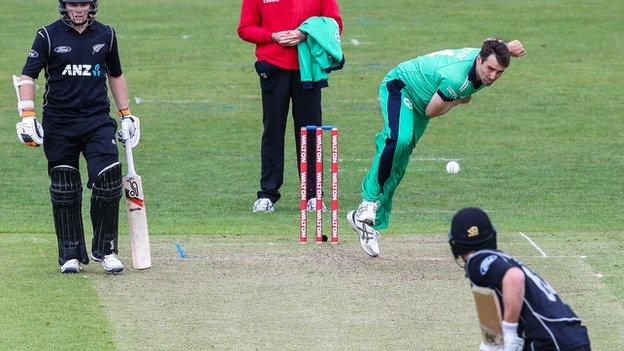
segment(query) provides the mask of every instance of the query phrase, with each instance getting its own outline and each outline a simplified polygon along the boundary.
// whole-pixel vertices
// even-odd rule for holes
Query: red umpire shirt
[[[318,16],[330,17],[336,20],[342,33],[343,23],[339,11],[337,0],[243,0],[238,30],[238,34],[244,40],[256,44],[256,49],[255,53],[258,61],[266,61],[282,69],[299,70],[299,66],[296,46],[290,47],[285,47],[273,42],[271,37],[272,33],[287,30],[294,30],[309,17]]]

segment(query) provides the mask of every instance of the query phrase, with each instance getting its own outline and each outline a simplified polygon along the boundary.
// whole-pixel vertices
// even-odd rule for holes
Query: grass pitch
[[[141,273],[130,269],[122,276],[106,276],[92,263],[83,274],[67,277],[59,275],[43,153],[17,143],[13,127],[17,119],[10,75],[19,72],[38,27],[56,19],[56,1],[0,1],[0,113],[0,199],[0,302],[0,350],[80,349],[217,349],[358,349],[473,350],[478,344],[476,321],[467,283],[449,256],[444,240],[452,214],[462,206],[475,205],[487,209],[502,234],[500,247],[529,264],[552,284],[588,325],[594,350],[624,350],[622,240],[624,139],[619,82],[624,80],[622,1],[488,1],[472,2],[340,0],[345,26],[343,38],[347,67],[333,74],[323,97],[325,123],[340,126],[341,171],[340,182],[342,243],[337,247],[300,246],[296,243],[298,195],[293,137],[288,138],[285,182],[276,213],[260,216],[249,213],[258,187],[261,106],[252,46],[236,37],[240,2],[140,0],[126,2],[100,1],[100,19],[116,28],[133,111],[142,119],[142,140],[135,154],[139,173],[143,176],[154,251],[154,268]],[[432,122],[414,152],[412,162],[397,193],[391,226],[381,237],[382,256],[376,260],[365,258],[342,216],[359,202],[359,185],[373,154],[373,137],[380,126],[376,89],[385,72],[401,61],[439,49],[478,45],[483,38],[494,35],[524,40],[528,56],[514,60],[504,76],[490,88],[475,95],[473,101]],[[457,159],[463,170],[455,176],[443,172],[447,159]],[[130,267],[127,235],[121,234],[121,258]],[[173,246],[180,241],[191,257],[180,262]],[[522,232],[536,242],[546,257],[518,233]],[[36,106],[40,106],[43,83],[40,79]],[[122,213],[120,232],[128,232]]]
[[[193,349],[236,350],[242,349],[337,350],[425,350],[474,349],[480,342],[472,297],[462,270],[449,257],[447,244],[441,236],[390,236],[382,239],[383,255],[374,260],[363,255],[357,243],[348,236],[340,246],[310,244],[302,246],[292,240],[282,238],[178,236],[153,236],[153,268],[145,271],[128,270],[121,276],[105,275],[98,265],[91,264],[79,275],[61,276],[50,269],[49,259],[43,254],[32,260],[32,250],[27,253],[12,250],[26,245],[44,253],[56,245],[51,238],[38,235],[23,235],[2,240],[3,256],[13,262],[31,260],[32,266],[15,272],[13,280],[20,293],[9,306],[32,302],[27,314],[19,319],[25,329],[30,323],[47,322],[35,329],[41,337],[16,340],[18,334],[6,341],[6,349],[46,349],[49,341],[82,349],[90,345],[100,349],[145,350],[184,350]],[[551,283],[587,324],[596,350],[611,350],[624,348],[621,331],[624,308],[605,282],[606,271],[592,266],[605,243],[597,241],[579,250],[562,250],[561,241],[554,242],[544,235],[532,235],[532,240],[539,245],[539,252],[518,233],[502,232],[506,252],[518,255]],[[39,296],[41,288],[32,283],[40,278],[60,285],[58,289]],[[98,317],[97,324],[87,327],[81,324],[86,320],[56,319],[68,314]],[[73,327],[78,334],[85,333],[83,340],[62,336],[61,330]],[[613,263],[623,254],[620,249],[600,258]],[[182,259],[176,249],[176,243],[185,249],[188,258]],[[77,297],[66,292],[71,289],[87,295]],[[22,329],[20,335],[25,336],[34,331]],[[576,240],[576,236],[568,234],[568,240]]]

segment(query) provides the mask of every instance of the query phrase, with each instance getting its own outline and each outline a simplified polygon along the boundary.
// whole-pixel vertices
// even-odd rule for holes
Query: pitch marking
[[[520,232],[518,233],[520,234],[528,240],[532,245],[535,248],[541,253],[542,257],[548,257],[546,253],[533,241],[526,235],[524,233]]]

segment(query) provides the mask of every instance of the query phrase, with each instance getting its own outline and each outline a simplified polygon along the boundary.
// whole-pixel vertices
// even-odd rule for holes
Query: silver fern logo
[[[99,52],[105,45],[106,44],[97,44],[93,46],[93,48],[92,55]]]

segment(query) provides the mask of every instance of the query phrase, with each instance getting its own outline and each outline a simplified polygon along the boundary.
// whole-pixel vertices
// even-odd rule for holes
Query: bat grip
[[[14,75],[11,77],[13,78],[13,82],[15,89],[17,97],[17,98],[18,104],[20,100],[19,85],[19,77],[18,77]]]
[[[135,170],[132,148],[132,147],[129,139],[125,141],[125,149],[127,161],[128,172],[128,176],[136,176],[137,174]]]

